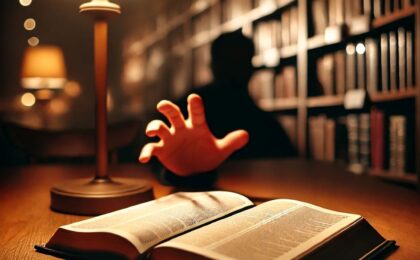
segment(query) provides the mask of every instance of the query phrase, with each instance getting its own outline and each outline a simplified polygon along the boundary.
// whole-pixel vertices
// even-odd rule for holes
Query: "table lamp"
[[[33,47],[29,47],[24,51],[21,75],[21,81],[23,88],[30,90],[49,89],[59,89],[63,88],[66,81],[66,70],[63,53],[59,47],[51,45],[40,45]]]
[[[112,3],[107,0],[93,0],[80,6],[80,12],[90,15],[94,21],[94,52],[95,74],[96,116],[96,173],[93,179],[78,179],[59,184],[54,185],[51,190],[51,208],[57,211],[67,213],[83,215],[95,215],[109,212],[153,199],[153,193],[151,185],[146,180],[134,180],[118,178],[110,178],[108,174],[107,124],[107,110],[106,106],[107,88],[107,49],[108,19],[113,16],[121,13],[120,7],[116,4]]]

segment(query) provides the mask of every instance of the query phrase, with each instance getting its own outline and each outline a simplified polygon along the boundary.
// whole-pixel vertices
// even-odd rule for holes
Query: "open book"
[[[196,192],[177,193],[152,201],[82,221],[60,227],[45,246],[35,246],[39,252],[66,258],[78,258],[111,257],[120,258],[187,259],[191,258],[230,259],[252,259],[329,258],[369,258],[395,245],[395,241],[387,241],[359,215],[337,212],[294,200],[281,199],[269,201],[256,206],[247,198],[236,193],[220,191]]]

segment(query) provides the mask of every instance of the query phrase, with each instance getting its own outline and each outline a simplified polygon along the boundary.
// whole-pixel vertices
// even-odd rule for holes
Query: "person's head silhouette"
[[[226,33],[221,35],[212,43],[211,50],[211,66],[214,78],[216,82],[227,82],[229,86],[236,87],[246,87],[253,73],[252,58],[255,52],[255,48],[252,40],[244,36],[241,31],[234,31],[236,32]]]

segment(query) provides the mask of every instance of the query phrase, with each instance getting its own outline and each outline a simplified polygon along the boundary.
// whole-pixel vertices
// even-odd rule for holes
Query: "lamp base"
[[[54,185],[51,190],[51,209],[60,212],[81,215],[97,215],[107,213],[154,199],[152,186],[145,180],[124,179],[118,178],[112,179],[91,179],[86,178],[82,179],[78,179]]]

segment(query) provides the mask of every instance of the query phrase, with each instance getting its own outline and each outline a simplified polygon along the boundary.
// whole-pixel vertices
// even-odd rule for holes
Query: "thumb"
[[[247,131],[243,130],[237,130],[228,134],[222,139],[218,140],[218,144],[219,148],[226,157],[230,156],[235,151],[240,149],[247,144],[249,139],[249,135]]]

